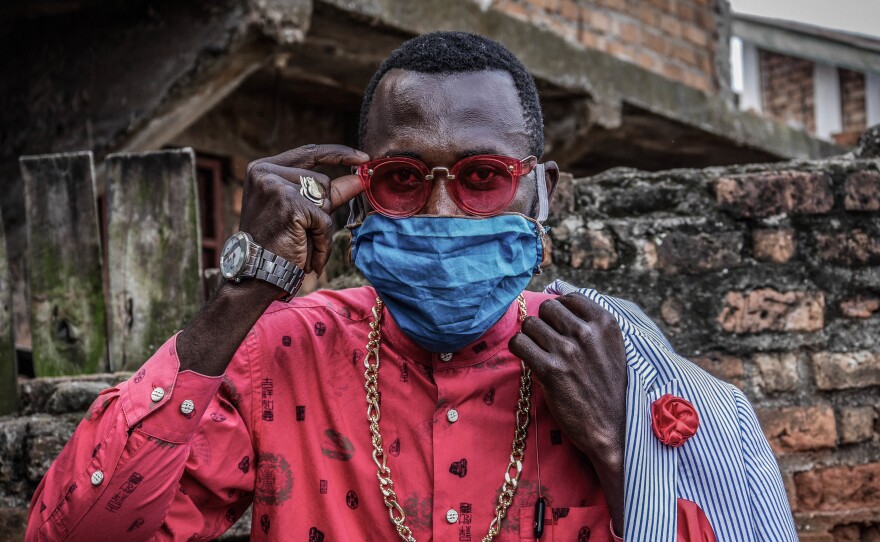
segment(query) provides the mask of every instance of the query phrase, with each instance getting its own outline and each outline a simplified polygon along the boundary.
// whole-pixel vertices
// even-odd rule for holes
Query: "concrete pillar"
[[[830,141],[832,134],[842,132],[842,119],[840,85],[837,67],[832,65],[817,63],[814,66],[814,103],[816,136]]]
[[[869,127],[880,123],[880,74],[876,73],[866,73],[866,105],[867,123]]]
[[[741,110],[753,110],[757,112],[763,112],[761,76],[758,49],[755,44],[744,41],[742,43],[742,93],[740,103]]]

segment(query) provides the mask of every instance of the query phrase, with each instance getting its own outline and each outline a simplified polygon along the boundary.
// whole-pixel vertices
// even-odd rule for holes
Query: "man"
[[[221,264],[228,281],[192,323],[171,339],[128,381],[102,393],[33,496],[27,540],[210,540],[229,528],[253,501],[253,540],[347,541],[428,540],[611,540],[623,532],[627,540],[796,540],[776,463],[741,392],[715,380],[676,355],[654,325],[634,306],[587,290],[587,297],[558,282],[548,294],[521,293],[543,258],[543,221],[558,175],[555,163],[537,164],[543,149],[542,117],[533,80],[511,53],[491,40],[465,33],[433,33],[407,42],[384,62],[366,91],[361,119],[361,151],[335,145],[310,145],[252,163],[248,169],[239,235],[228,241]],[[330,213],[352,200],[352,258],[374,287],[314,294],[285,303],[275,301],[294,292],[302,271],[322,271],[330,251]],[[351,165],[354,174],[332,180],[312,170],[316,165]]]

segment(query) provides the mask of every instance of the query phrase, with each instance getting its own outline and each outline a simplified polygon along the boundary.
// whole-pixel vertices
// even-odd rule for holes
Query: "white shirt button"
[[[448,523],[453,524],[457,523],[459,516],[458,512],[457,511],[453,509],[449,509],[446,513],[446,519]]]
[[[440,353],[439,357],[442,362],[448,362],[452,359],[453,355],[452,353]]]
[[[163,398],[165,394],[165,390],[161,387],[157,387],[152,390],[151,395],[151,400],[154,402],[159,402]]]
[[[459,418],[459,414],[456,409],[452,408],[450,408],[447,412],[447,420],[451,423],[455,423]]]
[[[181,412],[185,415],[189,415],[195,410],[195,406],[192,400],[187,399],[182,402],[180,406]]]
[[[93,486],[97,486],[101,485],[104,479],[104,473],[100,470],[95,470],[91,476],[91,482]]]

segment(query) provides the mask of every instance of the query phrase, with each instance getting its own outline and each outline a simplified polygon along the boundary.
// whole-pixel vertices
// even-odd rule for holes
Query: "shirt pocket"
[[[545,515],[545,524],[542,536],[537,540],[534,535],[534,507],[526,507],[519,509],[520,519],[520,526],[519,541],[525,542],[614,542],[610,532],[610,516],[605,506],[577,507],[552,507],[548,506]]]

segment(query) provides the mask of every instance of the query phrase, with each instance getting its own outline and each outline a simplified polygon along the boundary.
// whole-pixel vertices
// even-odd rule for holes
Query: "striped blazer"
[[[675,542],[677,525],[676,500],[682,498],[698,503],[708,517],[718,542],[798,541],[793,519],[776,461],[748,401],[740,390],[711,376],[688,360],[677,354],[657,326],[633,303],[601,294],[592,289],[578,288],[562,281],[556,281],[544,290],[552,294],[582,293],[599,304],[614,316],[623,334],[628,365],[627,424],[625,463],[625,541]],[[664,445],[651,433],[651,404],[667,393],[691,401],[701,420],[696,435],[677,448]]]

